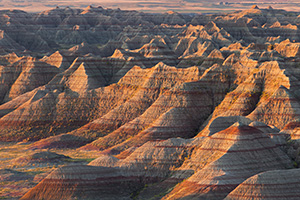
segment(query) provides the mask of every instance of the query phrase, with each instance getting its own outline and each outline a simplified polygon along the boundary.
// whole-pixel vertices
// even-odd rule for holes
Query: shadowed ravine
[[[294,199],[300,199],[298,167],[300,163],[300,122],[300,13],[270,8],[262,9],[255,6],[247,10],[237,11],[226,14],[191,15],[172,12],[154,14],[90,6],[84,9],[58,8],[37,13],[29,13],[18,10],[0,10],[0,198],[13,199],[108,199]]]

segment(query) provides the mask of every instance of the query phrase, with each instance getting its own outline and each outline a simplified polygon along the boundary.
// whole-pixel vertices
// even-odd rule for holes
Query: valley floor
[[[60,167],[71,165],[79,165],[86,164],[99,156],[98,152],[92,151],[80,151],[72,149],[66,149],[62,150],[58,149],[51,149],[51,152],[59,154],[57,155],[53,154],[53,158],[46,160],[42,160],[28,156],[29,155],[37,155],[40,153],[47,152],[47,150],[32,150],[27,148],[31,143],[0,142],[0,199],[7,199],[11,200],[18,199],[21,197],[33,187],[36,185],[51,172],[56,169]],[[68,156],[65,158],[60,158],[59,155],[63,155]]]

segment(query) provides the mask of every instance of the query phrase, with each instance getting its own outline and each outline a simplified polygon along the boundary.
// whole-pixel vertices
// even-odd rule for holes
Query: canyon
[[[30,13],[19,10],[0,10],[0,197],[6,199],[171,199],[299,199],[300,130],[300,13],[272,8],[260,8],[255,5],[248,9],[222,14],[186,14],[171,11],[157,14],[89,6],[84,9],[56,8],[38,13]]]

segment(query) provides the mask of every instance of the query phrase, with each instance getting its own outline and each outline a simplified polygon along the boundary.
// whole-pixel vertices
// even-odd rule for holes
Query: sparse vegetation
[[[26,195],[30,199],[121,199],[125,198],[140,199],[160,199],[167,195],[174,199],[219,197],[224,198],[240,184],[254,175],[276,170],[286,172],[286,168],[300,168],[300,146],[295,139],[299,138],[299,87],[300,77],[299,62],[300,48],[299,13],[271,9],[261,9],[255,5],[251,9],[238,11],[228,14],[199,15],[171,12],[156,14],[144,12],[117,10],[91,6],[83,9],[57,8],[40,13],[29,13],[18,10],[7,10],[0,13],[0,124],[0,198],[17,199],[33,187]],[[263,190],[268,184],[250,189],[251,195],[263,196]],[[233,2],[222,2],[210,5],[217,8],[238,6]],[[290,135],[292,140],[285,143],[286,135]],[[256,178],[252,183],[259,185]],[[175,8],[171,1],[169,8]],[[278,178],[278,182],[288,179]],[[247,188],[250,184],[241,184]],[[258,188],[258,193],[251,192]]]
[[[45,150],[28,150],[24,151],[31,143],[16,144],[18,143],[1,143],[0,146],[0,170],[13,170],[12,172],[8,171],[4,173],[0,172],[2,178],[6,176],[8,177],[12,176],[12,178],[5,181],[0,181],[0,199],[17,199],[23,195],[31,188],[37,184],[38,182],[33,179],[37,175],[47,174],[59,167],[70,165],[86,164],[98,157],[98,152],[79,151],[70,149],[66,150],[51,150],[54,152],[65,155],[71,157],[63,160],[58,163],[56,162],[52,163],[48,161],[43,163],[15,163],[14,160],[21,157],[27,156],[36,152],[40,152]],[[13,173],[17,174],[14,179]]]

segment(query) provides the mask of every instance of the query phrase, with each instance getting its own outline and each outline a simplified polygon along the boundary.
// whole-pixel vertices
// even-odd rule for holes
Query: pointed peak
[[[177,14],[179,14],[177,12],[173,11],[167,11],[166,13],[170,15]]]
[[[82,59],[80,57],[76,57],[73,61],[72,65],[73,65]]]
[[[117,50],[116,48],[112,56],[110,57],[115,58],[122,58],[126,55],[124,55],[125,51],[124,53],[125,50],[117,48]]]
[[[165,38],[160,37],[156,37],[152,39],[149,44],[155,44],[159,46],[166,46],[167,45],[164,39]]]
[[[215,22],[211,21],[204,26],[204,27],[207,32],[219,32],[220,30],[218,26],[217,26]]]
[[[87,63],[83,62],[79,65],[79,68],[86,68],[86,64]]]
[[[300,111],[300,105],[295,96],[290,90],[283,86],[281,86],[277,88],[277,89],[270,97],[266,97],[267,99],[257,106],[255,110],[247,116],[254,121],[260,121],[265,122],[265,123],[274,125],[280,129],[284,128],[284,127],[288,122],[293,121],[299,119],[298,115],[293,113],[299,113]]]
[[[280,27],[281,25],[282,24],[278,21],[274,22],[270,27],[272,28],[273,27]]]
[[[23,56],[21,59],[21,61],[29,62],[33,62],[37,59],[36,58],[29,56]]]
[[[247,124],[240,121],[238,121],[234,123],[231,127],[238,127],[249,126]]]
[[[273,10],[273,7],[272,6],[268,6],[267,9],[269,10]]]
[[[72,72],[68,78],[66,85],[73,91],[81,93],[81,92],[85,92],[87,90],[96,88],[104,85],[106,83],[105,82],[102,75],[98,68],[92,65],[89,66],[86,62],[79,62],[79,66],[73,73]]]
[[[214,21],[210,21],[204,26],[206,27],[210,27],[217,26],[215,22]]]
[[[240,60],[238,54],[234,53],[233,53],[229,55],[224,62],[223,65],[233,65],[233,63],[235,63],[239,61]]]
[[[82,47],[88,46],[86,42],[83,42],[79,45]]]
[[[48,56],[44,56],[41,60],[45,60],[53,58],[53,59],[59,57],[63,57],[60,51],[57,51]]]
[[[90,12],[94,12],[101,11],[104,9],[100,6],[98,7],[95,7],[91,5],[87,6],[81,14],[85,14]]]
[[[282,44],[291,43],[290,39],[287,39],[283,41],[279,44]]]
[[[187,30],[201,30],[205,27],[202,25],[194,25],[190,24],[187,28]]]
[[[260,8],[256,5],[254,5],[250,8],[253,9],[258,9]]]
[[[74,72],[72,76],[76,76],[80,74],[83,75],[83,74],[86,75],[86,67],[87,67],[85,62],[82,62],[79,66]]]
[[[84,59],[80,57],[77,57],[77,59],[76,57],[70,66],[67,71],[73,69],[77,69],[81,63],[82,63]]]
[[[17,54],[15,52],[13,52],[7,55],[10,57],[19,58]]]
[[[61,66],[66,66],[67,64],[67,63],[64,59],[63,55],[58,51],[55,52],[49,56],[45,56],[41,59],[39,60],[41,61],[57,67],[58,68],[63,67]]]
[[[110,167],[114,167],[117,163],[119,160],[119,159],[113,156],[107,155],[103,155],[99,157],[92,161],[87,165],[92,166],[97,166]]]
[[[211,124],[208,125],[208,129],[209,131],[208,135],[212,135],[216,133],[226,129],[230,127],[234,124],[235,124],[238,126],[242,124],[247,125],[251,123],[252,121],[249,119],[245,117],[241,116],[225,116],[223,117],[218,117],[214,119],[211,123]],[[239,122],[237,125],[236,122]]]
[[[224,59],[224,58],[222,54],[218,49],[214,49],[209,55],[208,58],[215,58]]]
[[[239,42],[235,42],[237,43],[230,44],[228,47],[224,47],[221,49],[233,51],[239,50],[242,50],[246,47],[242,47],[244,46]]]
[[[166,67],[167,65],[163,62],[161,61],[155,65],[154,68],[157,69],[162,69]]]
[[[279,62],[275,60],[276,61],[272,61],[264,62],[265,63],[261,64],[261,68],[264,69],[268,69],[266,70],[271,71],[271,69],[274,73],[275,69],[276,71],[277,69],[279,74],[280,72],[283,73],[284,69],[282,69],[282,67]]]
[[[255,137],[256,134],[262,134],[262,131],[254,127],[249,126],[249,123],[244,123],[240,121],[237,121],[229,127],[219,132],[215,133],[212,137],[218,137],[221,135],[226,135],[226,137],[229,137],[230,134],[232,139],[232,135],[235,135],[237,137],[241,137],[239,136],[246,137]]]

